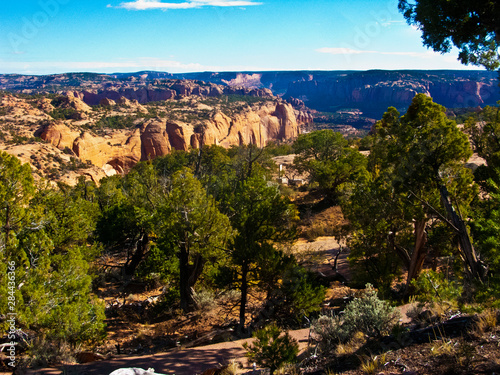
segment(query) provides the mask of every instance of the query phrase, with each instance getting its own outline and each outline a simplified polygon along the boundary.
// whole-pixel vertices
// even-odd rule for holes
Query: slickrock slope
[[[50,99],[45,98],[28,100],[10,95],[2,95],[0,99],[0,150],[14,155],[20,159],[22,163],[29,163],[35,173],[35,177],[46,177],[52,180],[56,180],[71,184],[75,184],[81,175],[96,182],[106,175],[101,168],[81,162],[73,152],[68,152],[68,147],[72,145],[73,137],[80,135],[79,131],[72,131],[59,121],[54,121],[49,114],[54,110]],[[36,137],[41,125],[53,123],[53,127],[50,135],[59,147],[41,141],[41,139]]]

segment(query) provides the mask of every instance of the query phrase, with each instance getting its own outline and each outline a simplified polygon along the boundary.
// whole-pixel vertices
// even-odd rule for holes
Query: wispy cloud
[[[196,63],[183,63],[178,61],[164,60],[152,58],[141,58],[137,60],[123,61],[41,61],[27,62],[1,61],[2,70],[29,71],[52,71],[56,72],[81,71],[94,71],[92,72],[115,70],[122,70],[126,69],[131,70],[156,70],[177,71],[175,72],[186,71],[219,70],[216,66],[211,67]]]
[[[175,73],[209,71],[241,71],[258,70],[258,67],[248,66],[210,66],[197,63],[186,63],[149,57],[143,57],[133,60],[103,61],[39,61],[31,62],[9,61],[4,61],[0,59],[0,73],[45,74],[51,73],[74,72],[79,71],[107,73],[114,72],[126,72],[147,70],[160,71],[165,71]]]
[[[422,58],[429,58],[433,57],[437,55],[437,53],[431,51],[425,52],[387,52],[381,51],[359,50],[353,49],[345,47],[326,47],[315,50],[317,52],[335,55],[346,55],[369,54],[387,55],[402,56],[406,56]]]
[[[403,26],[407,26],[407,25],[405,21],[395,20],[388,20],[390,21],[382,22],[381,24],[382,26],[387,27],[394,25]]]
[[[175,9],[187,9],[200,8],[209,6],[214,7],[240,7],[261,5],[262,3],[252,0],[248,1],[218,0],[189,0],[182,2],[165,2],[158,0],[137,0],[129,2],[123,2],[115,8],[122,8],[130,10],[139,10],[160,9],[164,10]],[[109,8],[114,6],[108,5]]]

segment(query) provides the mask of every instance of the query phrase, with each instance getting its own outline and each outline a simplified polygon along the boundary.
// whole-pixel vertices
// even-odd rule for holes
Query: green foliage
[[[158,207],[158,213],[156,224],[158,231],[158,246],[168,254],[175,253],[179,260],[179,267],[181,307],[186,310],[194,302],[191,290],[201,275],[205,264],[209,262],[223,262],[225,254],[224,250],[233,237],[233,231],[226,215],[220,213],[213,198],[207,195],[200,182],[194,177],[189,169],[182,169],[174,174],[171,179],[166,185],[166,202]]]
[[[349,326],[345,324],[341,316],[320,315],[313,323],[311,330],[319,344],[320,349],[324,353],[329,353],[335,350],[336,347],[340,344],[348,342],[352,337],[353,333],[351,331]]]
[[[482,301],[493,301],[498,307],[500,296],[500,186],[496,181],[500,180],[500,170],[495,170],[494,173],[498,177],[489,180],[487,184],[488,190],[488,197],[478,203],[476,210],[476,217],[472,226],[476,244],[482,256],[489,266],[489,282],[483,286],[479,296]]]
[[[98,251],[98,246],[91,246],[89,236],[95,225],[95,207],[91,208],[91,203],[63,192],[46,189],[36,189],[28,165],[21,165],[17,159],[1,152],[0,157],[0,196],[2,201],[0,243],[0,264],[15,264],[15,281],[17,286],[23,286],[15,289],[15,310],[18,327],[35,333],[36,337],[46,337],[51,340],[68,342],[72,344],[102,339],[104,324],[104,307],[91,296],[91,278],[89,270],[89,263]],[[4,315],[8,308],[5,288],[0,290],[0,310]],[[7,285],[5,272],[0,275],[0,285]],[[5,318],[0,323],[5,329]]]
[[[281,330],[276,325],[270,325],[253,333],[255,340],[252,345],[244,344],[244,346],[247,351],[247,357],[254,361],[261,366],[270,369],[270,373],[272,374],[283,365],[287,363],[292,363],[296,362],[299,349],[298,343],[287,333],[283,334]]]
[[[487,106],[480,112],[468,118],[464,125],[465,130],[470,136],[473,144],[477,153],[487,161],[487,165],[492,168],[500,168],[500,108]]]
[[[313,273],[300,266],[295,266],[283,275],[283,284],[281,288],[281,291],[285,297],[285,306],[287,307],[289,316],[298,318],[299,314],[304,314],[308,315],[321,309],[321,305],[324,300],[326,292],[326,288],[317,281]]]
[[[460,50],[459,59],[463,64],[481,65],[490,70],[498,69],[500,65],[500,58],[498,52],[500,45],[500,37],[498,29],[500,9],[497,1],[488,1],[472,2],[465,0],[456,0],[452,1],[444,0],[417,0],[413,1],[399,0],[399,8],[409,24],[417,26],[422,32],[422,37],[424,45],[442,53],[449,52],[453,45]]]
[[[314,273],[297,264],[294,258],[289,264],[283,266],[284,272],[274,272],[281,280],[279,287],[272,293],[275,300],[279,301],[275,307],[275,317],[285,323],[293,323],[302,321],[303,317],[320,310],[326,294],[326,289],[317,279]]]
[[[388,180],[384,176],[371,181],[358,184],[353,191],[349,198],[341,202],[343,214],[350,220],[353,232],[349,240],[350,254],[349,259],[354,275],[354,282],[359,285],[364,285],[369,282],[373,283],[379,288],[388,289],[395,278],[400,276],[402,263],[387,237],[389,233],[398,234],[398,240],[407,244],[411,239],[412,229],[404,209],[405,197],[396,193]]]
[[[294,164],[299,172],[307,172],[310,176],[311,183],[317,183],[320,188],[330,192],[335,195],[339,194],[342,187],[349,182],[360,181],[366,177],[366,158],[356,150],[350,147],[347,140],[341,134],[330,130],[322,130],[300,135],[294,143],[293,147],[297,155],[294,160]]]
[[[158,174],[163,177],[167,177],[171,176],[176,172],[186,167],[192,169],[195,167],[196,159],[196,154],[193,152],[189,153],[189,152],[177,150],[173,149],[170,153],[164,156],[153,159],[153,164]]]
[[[271,142],[266,145],[265,149],[268,154],[274,157],[277,156],[288,155],[293,154],[294,150],[292,145],[288,143],[281,143]]]
[[[242,295],[240,305],[240,325],[244,327],[248,287],[250,282],[249,278],[252,274],[264,272],[268,264],[267,259],[273,258],[276,254],[274,243],[285,243],[295,238],[296,234],[294,223],[298,218],[295,206],[290,203],[289,199],[282,196],[277,186],[269,183],[261,174],[255,173],[238,185],[229,202],[230,215],[232,226],[237,232],[231,247],[231,253],[233,264],[238,268],[238,272],[241,276],[241,287]]]
[[[51,112],[48,114],[53,118],[57,120],[72,120],[70,119],[76,120],[80,119],[80,115],[76,109],[72,108],[56,108]]]
[[[477,195],[477,188],[473,183],[472,173],[462,165],[472,155],[467,136],[457,128],[456,123],[446,118],[445,109],[423,94],[417,94],[405,115],[401,117],[395,108],[390,108],[377,124],[368,161],[368,168],[371,173],[371,178],[354,186],[348,197],[342,203],[343,212],[350,221],[354,231],[350,241],[351,253],[350,260],[357,280],[363,282],[374,282],[378,287],[389,288],[391,281],[401,273],[401,265],[409,270],[407,284],[420,273],[426,256],[432,250],[435,256],[453,253],[450,244],[455,234],[445,218],[450,214],[443,204],[443,191],[450,195],[456,209],[465,217],[471,213],[470,204]]]
[[[460,299],[463,290],[462,285],[456,281],[447,279],[445,275],[431,270],[429,270],[422,273],[417,279],[412,281],[412,285],[415,291],[415,295],[419,302],[436,302],[440,303],[447,302],[456,302]]]
[[[135,119],[130,116],[108,116],[104,115],[94,126],[95,128],[102,129],[130,129],[134,127],[135,123],[134,124]]]
[[[360,139],[358,148],[360,151],[364,151],[371,150],[372,147],[374,142],[374,137],[371,135],[366,135],[366,136]]]

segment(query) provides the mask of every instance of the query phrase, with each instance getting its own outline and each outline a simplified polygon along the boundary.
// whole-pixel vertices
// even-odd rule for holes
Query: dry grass
[[[363,374],[372,375],[378,373],[384,366],[387,362],[387,357],[386,352],[378,355],[360,358],[361,362],[360,369]]]
[[[494,309],[487,309],[480,314],[474,328],[474,332],[479,335],[481,335],[494,329],[498,324],[498,310]]]
[[[53,343],[48,341],[44,338],[38,338],[31,343],[28,348],[28,356],[24,357],[22,363],[20,363],[20,367],[32,368],[33,367],[45,367],[56,364],[76,364],[75,353],[81,350],[81,346],[71,347],[67,342]]]
[[[348,356],[353,354],[357,351],[366,343],[366,338],[365,336],[362,332],[358,332],[354,334],[353,338],[346,343],[344,344],[340,344],[336,347],[335,354],[339,356]]]
[[[276,370],[274,374],[277,375],[301,375],[301,372],[300,367],[294,364],[284,364],[280,369]]]
[[[432,356],[452,355],[455,351],[455,347],[454,343],[450,340],[442,339],[443,340],[438,340],[434,342],[434,345],[430,348],[430,352]]]
[[[240,363],[234,360],[223,370],[222,375],[234,375],[238,374],[241,366],[240,367]]]

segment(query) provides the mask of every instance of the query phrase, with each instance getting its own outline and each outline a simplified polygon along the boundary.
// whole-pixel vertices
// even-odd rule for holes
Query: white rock
[[[148,368],[150,369],[146,370],[139,368],[121,368],[123,369],[118,369],[112,372],[110,375],[163,375],[154,372],[156,371],[152,368]]]

